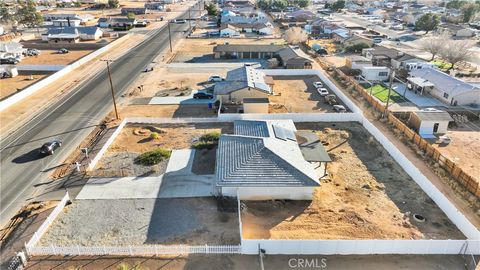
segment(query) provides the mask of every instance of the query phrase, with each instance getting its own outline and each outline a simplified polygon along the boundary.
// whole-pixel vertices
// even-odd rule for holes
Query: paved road
[[[104,70],[78,87],[63,99],[57,102],[43,112],[36,116],[24,126],[0,142],[0,226],[3,227],[33,193],[40,183],[47,181],[48,174],[57,166],[59,166],[66,157],[93,129],[112,108],[112,103],[107,74]],[[148,39],[117,60],[111,65],[114,87],[118,98],[138,75],[160,52],[169,47],[167,26],[152,33]],[[55,138],[64,142],[62,147],[55,155],[42,158],[37,153],[38,147],[45,142]],[[171,23],[171,33],[177,38],[183,35],[183,31],[188,29],[188,24],[175,24]],[[189,12],[185,12],[178,18],[187,18]],[[194,6],[197,10],[199,6]]]

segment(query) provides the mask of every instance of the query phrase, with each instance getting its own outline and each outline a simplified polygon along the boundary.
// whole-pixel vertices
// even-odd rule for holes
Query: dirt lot
[[[475,121],[471,121],[467,124],[460,124],[461,126],[449,130],[447,134],[452,139],[451,143],[445,146],[436,144],[434,146],[444,155],[454,161],[467,173],[475,178],[480,182],[480,160],[480,120]]]
[[[246,238],[301,239],[465,239],[463,235],[439,208],[368,133],[358,124],[349,123],[343,124],[334,124],[302,123],[297,125],[298,130],[315,130],[320,139],[324,143],[333,161],[327,168],[331,178],[323,182],[315,193],[313,201],[303,201],[245,202],[246,210],[242,212],[243,232]],[[413,214],[419,214],[425,218],[425,222],[419,222],[413,219]]]
[[[77,200],[71,205],[66,207],[64,211],[53,224],[41,240],[40,245],[48,245],[52,244],[62,246],[76,245],[91,246],[111,245],[115,246],[153,244],[225,245],[239,243],[239,237],[238,216],[236,212],[217,211],[217,202],[212,198],[176,198],[174,199],[140,199],[118,200]],[[103,217],[93,219],[90,217]]]
[[[284,105],[289,112],[301,113],[303,112],[307,113],[316,112],[334,112],[333,107],[325,102],[324,98],[318,93],[312,83],[316,81],[322,81],[316,76],[312,75],[310,76],[275,76],[273,77],[275,85],[273,87],[275,95],[269,97],[270,103]],[[279,112],[284,112],[284,110],[280,108]],[[277,112],[275,109],[273,112]],[[339,99],[336,100],[340,102]]]
[[[308,44],[310,47],[314,45],[312,44],[318,44],[320,45],[327,50],[328,54],[332,54],[336,52],[338,48],[337,43],[336,45],[333,39],[323,39],[313,40],[313,39],[308,41]]]
[[[33,80],[29,80],[30,76],[28,75],[19,75],[13,78],[11,78],[1,79],[0,84],[0,99],[6,98],[7,97],[15,93],[19,90],[23,89],[31,85],[48,76],[47,74],[44,74],[40,75],[32,75]]]
[[[37,56],[25,57],[21,62],[22,65],[67,65],[74,62],[92,52],[92,50],[69,50],[69,53],[63,54],[59,54],[54,50],[40,50],[40,55]]]

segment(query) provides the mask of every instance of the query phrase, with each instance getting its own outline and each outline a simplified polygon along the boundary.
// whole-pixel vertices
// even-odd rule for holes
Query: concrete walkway
[[[432,97],[424,95],[420,95],[416,94],[412,91],[408,90],[405,93],[406,84],[397,83],[392,86],[392,87],[394,91],[403,96],[404,92],[406,98],[417,106],[420,107],[432,107],[445,106],[445,104]]]

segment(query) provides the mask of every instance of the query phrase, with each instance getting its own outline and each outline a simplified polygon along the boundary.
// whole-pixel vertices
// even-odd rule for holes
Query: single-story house
[[[285,17],[286,20],[291,21],[300,22],[304,22],[312,20],[316,18],[316,14],[310,11],[306,10],[298,10],[286,14]]]
[[[163,10],[164,8],[164,2],[149,2],[144,4],[144,8],[148,10]]]
[[[425,66],[419,69],[410,70],[407,87],[421,94],[428,94],[449,105],[456,106],[480,105],[480,88],[476,86],[461,80],[430,66]]]
[[[361,68],[361,72],[362,76],[365,80],[374,82],[383,81],[387,81],[389,78],[390,72],[390,68],[382,66],[362,66]]]
[[[45,34],[42,34],[42,40],[51,43],[75,43],[81,40],[83,41],[92,40],[96,40],[100,39],[103,35],[103,31],[99,28],[95,26],[89,26],[85,27],[73,27],[53,28],[49,29]]]
[[[475,34],[475,30],[472,29],[468,26],[450,23],[444,23],[439,26],[439,30],[440,32],[444,31],[449,33],[454,36],[459,37],[473,37]]]
[[[106,18],[100,18],[97,23],[99,27],[104,28],[114,28],[129,29],[133,27],[137,23],[136,19],[132,18],[120,17],[110,17]]]
[[[362,56],[356,55],[350,55],[345,57],[346,63],[345,61],[345,66],[351,69],[361,70],[363,66],[364,67],[366,66],[371,67],[372,65],[372,61]]]
[[[227,24],[223,26],[219,29],[220,36],[225,37],[231,37],[238,36],[240,35],[240,31],[235,27],[233,25]]]
[[[355,34],[346,39],[342,42],[345,47],[361,44],[363,43],[368,45],[369,47],[373,46],[373,40],[362,36]]]
[[[19,59],[23,59],[23,55],[24,49],[22,44],[17,42],[10,41],[8,42],[0,42],[0,58],[7,58],[11,57]]]
[[[70,14],[62,13],[51,13],[49,14],[44,14],[43,17],[44,21],[66,20],[70,19],[71,20],[80,20],[81,23],[85,23],[95,19],[94,15],[88,14],[80,14],[68,13]]]
[[[80,26],[81,22],[80,20],[74,19],[58,19],[52,21],[54,27],[67,27],[71,26],[72,27],[76,27]]]
[[[366,57],[367,59],[371,60],[374,65],[391,65],[391,60],[403,55],[404,53],[397,50],[381,46],[375,46],[377,47],[370,48],[366,48],[362,50],[362,55]]]
[[[216,58],[224,58],[231,59],[229,58],[248,59],[263,59],[278,58],[282,66],[288,69],[296,69],[311,68],[312,66],[310,58],[299,49],[293,49],[292,47],[283,45],[247,45],[243,44],[239,45],[231,44],[216,45],[213,50]]]
[[[243,113],[258,113],[267,114],[269,111],[269,99],[267,98],[244,98],[243,101]]]
[[[420,111],[416,111],[411,113],[408,121],[409,125],[413,127],[421,137],[426,138],[432,138],[439,134],[446,134],[449,122],[453,120],[449,113],[444,111],[438,110],[422,110]]]
[[[409,54],[406,54],[402,53],[396,57],[391,59],[391,66],[395,69],[400,69],[409,70],[414,69],[426,62],[426,61],[416,57]]]
[[[146,14],[148,13],[148,9],[144,7],[145,8],[122,8],[121,10],[121,14],[125,16],[129,14],[130,13],[132,13],[136,15],[141,15]]]
[[[214,87],[214,93],[217,99],[220,100],[224,103],[230,102],[237,103],[242,103],[245,98],[266,98],[273,93],[271,86],[266,82],[264,73],[260,69],[256,69],[248,66],[244,66],[227,72],[227,75],[225,81],[217,82]]]
[[[274,199],[311,200],[316,187],[320,186],[320,178],[325,175],[322,164],[331,161],[326,152],[313,151],[304,153],[299,145],[310,141],[302,136],[301,141],[297,141],[297,131],[292,120],[243,120],[234,122],[234,135],[221,135],[217,151],[216,168],[215,174],[216,178],[216,188],[214,194],[222,196],[238,197],[244,200],[263,200]],[[324,147],[317,137],[313,134],[316,138],[311,143],[315,143],[315,148]],[[309,150],[313,148],[311,144],[307,147],[302,147]]]

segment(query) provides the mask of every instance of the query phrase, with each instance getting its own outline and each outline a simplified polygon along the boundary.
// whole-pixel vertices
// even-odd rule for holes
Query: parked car
[[[147,73],[145,72],[150,72],[154,70],[154,68],[152,67],[147,67],[148,68],[145,68],[144,72]]]
[[[199,93],[195,93],[193,96],[194,99],[213,99],[213,95],[208,93],[202,92],[197,92]]]
[[[372,41],[373,39],[373,43],[377,44],[382,42],[383,41],[382,38],[373,38]]]
[[[40,54],[40,53],[37,49],[31,48],[29,48],[23,51],[23,53],[24,56],[36,56]]]
[[[15,65],[20,61],[16,58],[12,57],[8,57],[6,58],[1,58],[0,60],[0,64],[10,64]]]
[[[346,108],[342,105],[334,105],[333,107],[336,112],[338,112],[342,113],[346,112]]]
[[[325,100],[328,104],[333,105],[337,105],[338,103],[336,99],[336,96],[334,94],[330,94],[325,96]]]
[[[50,155],[54,154],[54,151],[62,146],[62,142],[58,140],[53,140],[42,145],[39,150],[39,153],[43,155]]]
[[[219,82],[224,80],[221,76],[217,75],[212,75],[214,76],[210,76],[208,80],[210,82]]]
[[[313,85],[315,88],[319,88],[323,87],[323,83],[319,81],[315,82],[314,81]]]
[[[321,88],[317,88],[318,93],[322,96],[326,96],[330,94],[329,93],[327,89],[322,87]]]
[[[58,52],[56,53],[61,54],[65,54],[70,52],[65,48],[62,48],[56,51]]]

